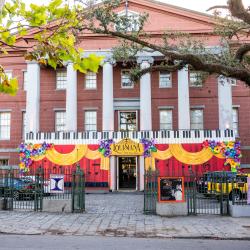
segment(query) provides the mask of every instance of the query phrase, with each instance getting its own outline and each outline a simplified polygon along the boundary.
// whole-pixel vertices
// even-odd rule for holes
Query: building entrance
[[[123,189],[136,190],[136,184],[137,172],[136,157],[119,157],[118,160],[118,168],[117,166],[118,174],[118,189]]]

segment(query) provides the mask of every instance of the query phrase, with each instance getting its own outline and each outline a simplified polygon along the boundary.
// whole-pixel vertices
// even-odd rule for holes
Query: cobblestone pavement
[[[250,218],[235,218],[219,216],[193,216],[169,218],[143,214],[143,195],[139,194],[128,194],[104,194],[86,195],[86,213],[81,214],[61,213],[30,212],[24,211],[0,211],[0,233],[21,234],[38,234],[59,235],[112,236],[149,237],[172,238],[172,237],[181,238],[210,238],[233,239],[250,239]]]

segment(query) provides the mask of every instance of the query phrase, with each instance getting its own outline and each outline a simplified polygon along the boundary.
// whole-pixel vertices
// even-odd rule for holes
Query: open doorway
[[[118,164],[117,168],[118,180],[118,185],[117,185],[119,190],[125,189],[130,190],[136,190],[137,176],[137,166],[136,157],[118,157]]]

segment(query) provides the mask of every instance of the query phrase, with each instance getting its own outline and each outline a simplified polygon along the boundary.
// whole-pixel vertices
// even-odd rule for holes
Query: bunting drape
[[[187,164],[194,165],[202,164],[210,160],[214,156],[218,158],[223,159],[224,158],[222,154],[218,154],[214,155],[211,151],[209,148],[204,148],[200,151],[195,153],[186,151],[181,144],[170,144],[167,150],[157,150],[157,152],[152,152],[151,157],[145,157],[145,167],[146,169],[150,168],[155,169],[155,159],[161,160],[165,160],[169,159],[173,157],[183,164]],[[105,157],[97,150],[92,150],[88,148],[88,145],[76,145],[74,149],[69,153],[60,153],[54,148],[50,150],[46,151],[44,155],[32,158],[35,161],[39,161],[46,157],[50,161],[55,164],[63,166],[64,165],[71,165],[76,163],[84,157],[91,160],[101,159],[101,166],[100,166],[102,170],[109,170],[109,164],[110,162],[109,157]]]

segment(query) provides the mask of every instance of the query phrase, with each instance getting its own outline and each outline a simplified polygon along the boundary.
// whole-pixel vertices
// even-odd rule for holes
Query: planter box
[[[231,216],[236,218],[241,217],[250,217],[250,205],[234,205],[230,204],[229,207],[229,212]]]
[[[157,202],[156,205],[156,214],[162,216],[172,217],[177,216],[186,216],[188,215],[187,202],[180,202],[170,203],[172,202],[161,203]]]
[[[43,199],[43,207],[42,211],[47,212],[72,212],[72,200],[70,199],[64,199],[60,200],[54,199]]]

